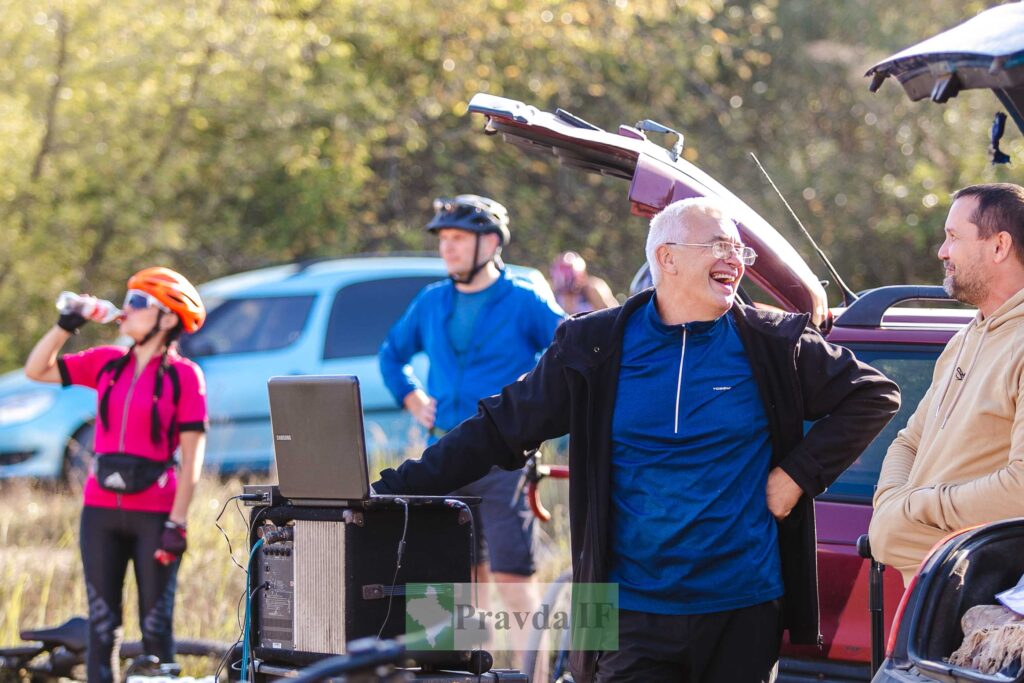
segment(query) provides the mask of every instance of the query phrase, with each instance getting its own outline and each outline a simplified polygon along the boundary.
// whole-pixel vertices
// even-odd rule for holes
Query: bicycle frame
[[[536,679],[536,683],[545,683],[569,680],[567,655],[569,648],[568,633],[563,641],[556,644],[554,660],[545,663],[540,656],[542,652],[541,641],[544,633],[537,631],[531,635],[523,663],[523,671],[532,677],[541,675],[544,680]],[[544,465],[539,462],[540,454],[537,450],[530,454],[524,469],[522,486],[530,509],[536,518],[542,522],[549,522],[552,516],[549,510],[544,506],[539,494],[539,484],[544,478],[569,479],[569,467],[565,465]],[[555,580],[549,588],[543,600],[543,604],[554,604],[565,590],[571,590],[572,574],[571,569],[565,569]]]

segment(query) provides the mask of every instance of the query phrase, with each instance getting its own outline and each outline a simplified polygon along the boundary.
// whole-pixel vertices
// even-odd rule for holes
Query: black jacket
[[[632,296],[623,306],[571,318],[558,327],[554,341],[533,371],[494,396],[481,400],[478,412],[424,452],[423,458],[384,472],[375,489],[379,492],[443,495],[485,475],[493,465],[513,470],[524,466],[524,453],[548,439],[570,433],[570,523],[574,582],[603,582],[608,572],[611,429],[625,323],[631,314],[650,300],[653,289]],[[792,643],[819,643],[816,550],[813,499],[841,474],[884,427],[899,408],[899,388],[878,371],[856,359],[849,350],[827,343],[808,322],[808,316],[767,311],[736,303],[730,314],[734,317],[765,407],[771,431],[772,465],[782,467],[806,493],[778,528],[785,592],[783,619]],[[575,652],[570,660],[580,682],[592,678],[595,653]],[[805,436],[804,420],[816,421]]]

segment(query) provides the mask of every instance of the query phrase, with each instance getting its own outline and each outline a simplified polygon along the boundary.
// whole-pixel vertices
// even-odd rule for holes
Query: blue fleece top
[[[712,321],[669,326],[660,321],[654,298],[627,320],[612,428],[612,562],[609,581],[619,583],[621,608],[665,614],[695,614],[738,609],[777,598],[784,594],[775,520],[767,509],[765,491],[771,456],[768,421],[742,342],[729,314]]]
[[[526,278],[510,276],[503,270],[498,280],[486,290],[488,295],[473,324],[472,343],[462,353],[456,353],[449,336],[448,324],[453,314],[456,289],[450,279],[424,287],[390,331],[380,350],[379,363],[384,382],[400,406],[408,392],[424,387],[409,363],[415,354],[425,351],[430,363],[424,391],[437,400],[436,427],[448,431],[475,413],[479,399],[495,394],[535,366],[538,355],[548,347],[564,314],[549,294],[538,289]]]

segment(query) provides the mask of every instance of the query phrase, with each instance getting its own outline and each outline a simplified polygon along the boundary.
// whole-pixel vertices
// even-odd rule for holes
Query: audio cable
[[[406,543],[406,535],[408,530],[409,516],[409,502],[403,498],[395,497],[394,501],[403,505],[404,513],[404,521],[402,533],[397,549],[396,566],[389,593],[387,609],[385,616],[377,636],[378,640],[381,638],[391,614],[396,584],[400,569]]]
[[[243,683],[248,682],[249,668],[249,664],[251,653],[251,633],[250,635],[251,623],[252,600],[259,587],[255,588],[252,592],[248,592],[248,586],[251,585],[251,575],[253,559],[255,558],[259,549],[264,543],[264,539],[260,538],[254,543],[249,556],[248,567],[246,575],[247,597],[245,608],[245,616],[243,630],[242,655],[240,679]]]

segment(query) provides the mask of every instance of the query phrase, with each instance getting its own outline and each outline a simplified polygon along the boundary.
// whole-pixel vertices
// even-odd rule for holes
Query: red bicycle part
[[[526,492],[528,504],[534,515],[542,522],[548,522],[551,518],[551,514],[544,506],[540,498],[538,484],[543,478],[548,477],[559,479],[567,479],[569,475],[569,467],[564,465],[536,465],[532,476],[528,477]]]

